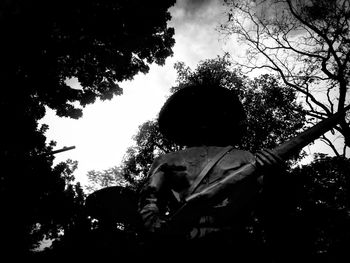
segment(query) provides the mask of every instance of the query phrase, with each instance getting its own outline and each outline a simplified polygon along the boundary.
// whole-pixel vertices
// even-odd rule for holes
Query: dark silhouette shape
[[[3,251],[12,255],[28,255],[31,249],[36,247],[44,236],[55,239],[63,228],[65,234],[73,227],[81,206],[82,193],[80,185],[73,183],[74,166],[69,163],[52,168],[54,156],[39,158],[32,157],[51,152],[56,142],[46,143],[47,124],[40,127],[39,120],[45,115],[46,107],[53,109],[58,116],[77,118],[81,117],[83,107],[99,99],[106,100],[123,93],[117,82],[131,79],[140,72],[147,73],[151,63],[162,65],[172,53],[174,30],[166,25],[171,17],[167,9],[174,4],[174,0],[150,1],[97,0],[89,1],[76,0],[30,1],[9,1],[0,2],[0,28],[2,32],[0,70],[1,91],[0,102],[0,118],[3,126],[0,147],[0,157],[2,169],[0,176],[0,208],[3,215],[0,219],[0,246]],[[81,86],[71,88],[67,81],[74,77]]]
[[[161,247],[160,251],[165,251],[169,254],[168,246],[163,247],[165,239],[171,249],[181,250],[185,249],[192,256],[205,256],[196,250],[201,248],[208,249],[221,249],[221,256],[227,256],[231,253],[230,246],[235,246],[235,259],[251,262],[257,259],[249,253],[250,249],[243,236],[236,234],[243,230],[254,202],[262,188],[263,184],[259,184],[259,179],[270,177],[279,170],[277,164],[282,162],[282,158],[288,158],[337,124],[350,106],[343,111],[338,113],[272,150],[264,150],[253,155],[249,152],[223,146],[238,141],[240,133],[236,131],[239,127],[243,114],[239,107],[229,103],[229,96],[235,96],[232,92],[219,92],[222,87],[213,87],[204,84],[188,86],[178,91],[167,100],[159,115],[159,125],[162,132],[178,143],[189,146],[183,150],[163,155],[154,161],[149,172],[150,177],[142,192],[140,200],[140,211],[145,227],[153,237],[149,244]],[[236,138],[232,139],[226,130],[232,127],[225,123],[231,119],[237,125],[232,133]],[[291,251],[292,247],[284,246],[284,257]],[[294,256],[284,260],[290,262],[299,258]],[[211,116],[220,116],[218,121]],[[173,203],[181,208],[176,208]],[[230,107],[235,110],[229,111]]]
[[[149,179],[141,193],[139,210],[142,217],[144,226],[149,235],[149,250],[153,247],[160,247],[154,253],[160,253],[165,255],[173,251],[180,251],[192,259],[198,258],[203,259],[209,257],[224,258],[229,255],[234,247],[234,259],[250,261],[256,256],[248,251],[252,246],[244,234],[244,226],[261,186],[259,178],[262,174],[256,174],[237,176],[234,182],[230,185],[231,193],[214,200],[207,198],[205,204],[196,202],[192,203],[189,213],[184,213],[185,220],[174,222],[167,219],[194,193],[199,193],[207,187],[238,171],[247,164],[264,167],[275,166],[279,159],[269,152],[262,152],[257,154],[257,159],[250,152],[238,149],[233,146],[240,141],[245,115],[235,92],[222,87],[203,84],[193,84],[179,90],[172,95],[164,105],[159,115],[159,128],[163,133],[165,137],[169,136],[175,142],[187,146],[185,149],[163,155],[154,161],[149,171]],[[191,214],[197,215],[192,218]]]
[[[233,145],[239,143],[244,127],[245,114],[242,106],[239,101],[238,96],[234,96],[234,91],[224,88],[211,87],[207,83],[202,85],[194,86],[181,89],[172,95],[166,102],[161,110],[158,120],[160,131],[166,138],[179,144],[188,146],[195,145],[197,146],[202,144],[207,145],[225,146],[229,144]],[[176,105],[181,103],[181,106]]]
[[[104,225],[110,227],[115,228],[117,223],[121,223],[125,226],[122,227],[127,229],[129,227],[136,229],[140,227],[140,220],[139,215],[137,211],[137,207],[138,197],[135,191],[125,187],[119,186],[114,186],[110,187],[107,187],[94,192],[87,196],[85,204],[86,209],[89,216],[96,218],[99,222],[99,226]],[[112,222],[113,226],[109,226]]]
[[[137,210],[137,203],[138,197],[135,191],[125,187],[119,186],[115,186],[111,187],[107,187],[96,191],[87,196],[85,204],[86,214],[88,216],[93,220],[97,220],[97,222],[93,224],[93,229],[89,231],[89,241],[90,255],[99,258],[100,255],[107,259],[111,256],[116,256],[122,258],[128,257],[129,260],[135,258],[141,242],[140,238],[141,230],[141,219]]]

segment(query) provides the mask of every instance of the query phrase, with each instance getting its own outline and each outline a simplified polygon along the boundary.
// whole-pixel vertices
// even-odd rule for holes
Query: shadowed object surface
[[[107,187],[96,191],[89,195],[86,199],[86,208],[89,215],[99,220],[105,220],[131,224],[137,223],[138,216],[136,208],[137,208],[137,196],[134,191],[120,186],[114,186],[112,187]]]
[[[222,87],[214,86],[198,85],[184,88],[174,93],[166,102],[160,111],[158,121],[160,130],[164,136],[177,143],[183,145],[194,146],[203,144],[210,145],[223,145],[236,144],[240,139],[244,126],[245,114],[242,105],[234,91]]]

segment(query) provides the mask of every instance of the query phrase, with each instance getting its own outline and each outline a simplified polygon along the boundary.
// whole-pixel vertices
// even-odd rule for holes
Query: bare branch
[[[332,84],[331,86],[327,88],[327,94],[326,92],[327,99],[330,105],[331,112],[334,112],[334,106],[333,102],[330,97],[330,93],[331,91],[334,87]]]
[[[333,143],[324,135],[322,135],[321,141],[323,141],[325,143],[332,149],[336,156],[340,157],[340,155]]]
[[[328,38],[326,34],[325,34],[316,27],[313,25],[309,23],[300,16],[297,14],[292,5],[291,0],[286,0],[287,3],[289,7],[289,9],[294,16],[296,18],[302,23],[304,24],[315,32],[325,40],[328,45],[330,51],[337,63],[339,67],[341,66],[341,62],[335,51],[333,47],[333,42]]]
[[[291,0],[270,0],[250,1],[246,2],[236,2],[229,7],[238,11],[238,15],[234,16],[233,27],[226,27],[227,33],[236,34],[240,42],[246,44],[248,48],[246,55],[247,65],[236,63],[251,72],[257,69],[266,69],[278,73],[285,85],[289,86],[299,93],[303,102],[307,108],[308,116],[320,119],[327,117],[337,110],[344,109],[349,82],[350,42],[349,34],[350,22],[348,16],[349,8],[348,3],[345,9],[342,2],[333,4],[324,0],[320,3],[312,1],[315,6],[307,6],[303,0],[297,3]],[[350,128],[345,117],[335,129],[343,135],[348,146],[350,143]],[[321,13],[317,13],[318,8],[330,8],[326,10],[320,9]]]

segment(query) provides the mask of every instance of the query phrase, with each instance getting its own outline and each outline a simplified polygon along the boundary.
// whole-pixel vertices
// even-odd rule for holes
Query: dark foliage
[[[68,230],[59,240],[55,241],[51,249],[41,253],[41,257],[50,260],[58,258],[62,260],[68,257],[80,260],[105,260],[113,258],[128,258],[128,260],[132,260],[138,255],[140,246],[140,219],[136,210],[137,202],[137,197],[136,192],[131,189],[120,186],[108,187],[98,190],[87,196],[84,207],[84,210],[80,212],[80,217],[75,219],[75,225]]]
[[[56,143],[46,144],[45,130],[47,126],[38,127],[38,122],[45,114],[45,106],[56,110],[57,115],[77,118],[82,115],[82,108],[98,99],[105,100],[123,93],[117,82],[132,79],[138,72],[147,73],[150,63],[164,64],[166,57],[172,55],[173,37],[174,31],[165,24],[171,18],[167,10],[176,1],[115,1],[103,0],[83,1],[79,0],[29,1],[6,0],[0,3],[0,27],[2,34],[0,50],[0,82],[2,87],[0,101],[0,117],[3,123],[0,144],[0,157],[2,168],[0,179],[0,207],[1,211],[0,228],[1,247],[2,251],[27,253],[45,235],[56,237],[61,230],[67,230],[73,225],[82,202],[83,196],[80,186],[73,183],[73,172],[75,164],[68,163],[52,168],[53,156],[37,157],[50,152]],[[70,78],[76,78],[80,84],[80,88],[71,88],[67,83]]]
[[[311,245],[309,251],[314,261],[323,262],[343,262],[344,259],[350,258],[350,254],[348,248],[350,245],[350,202],[350,159],[342,157],[330,157],[322,155],[317,155],[315,160],[310,164],[293,170],[291,176],[296,180],[297,190],[295,212],[294,216],[304,223],[308,228],[302,232],[301,240],[307,240]]]
[[[258,244],[268,262],[342,262],[350,256],[348,250],[350,244],[349,189],[350,191],[349,176],[350,160],[342,157],[329,157],[319,154],[312,163],[295,168],[287,173],[281,173],[265,178],[265,188],[258,203],[247,229],[251,240]]]
[[[239,237],[240,247],[256,261],[265,262],[342,262],[343,258],[349,258],[348,248],[350,244],[349,212],[350,170],[349,159],[317,155],[315,160],[311,164],[289,169],[288,171],[274,170],[267,174],[264,179],[265,187],[258,200],[250,218],[241,233],[236,233]],[[175,90],[182,85],[188,84],[187,80],[198,81],[210,76],[210,72],[218,73],[211,76],[224,76],[236,82],[222,81],[229,88],[238,88],[242,95],[248,118],[246,139],[241,146],[252,151],[261,147],[273,147],[293,136],[301,129],[304,122],[303,114],[298,105],[294,103],[295,93],[290,89],[280,84],[274,76],[266,75],[250,80],[240,75],[238,71],[230,71],[222,59],[206,61],[199,66],[197,71],[193,72],[183,64],[177,64],[179,75],[179,85]],[[135,137],[136,146],[129,149],[124,162],[120,169],[124,171],[133,187],[141,185],[154,158],[160,154],[181,149],[181,147],[167,140],[160,134],[156,121],[149,121],[140,126],[139,131]],[[126,254],[131,258],[136,255],[132,251],[144,259],[147,253],[152,253],[155,248],[144,246],[143,233],[136,221],[128,231],[118,231],[114,220],[104,233],[104,227],[97,224],[95,230],[87,232],[90,243],[82,243],[84,247],[92,247],[109,255],[116,253],[120,256]],[[169,247],[169,240],[160,240],[160,246]],[[232,257],[238,256],[233,250],[238,247],[232,245]],[[113,197],[122,200],[123,196],[117,194]],[[103,210],[102,215],[112,209]],[[129,206],[136,210],[136,204]],[[219,78],[210,80],[219,82]],[[105,206],[111,203],[102,202]]]
[[[226,57],[217,57],[219,58],[204,60],[193,71],[183,63],[176,63],[175,67],[178,73],[177,85],[170,90],[174,92],[188,85],[192,84],[203,83],[203,82],[221,86],[232,90],[236,90],[240,97],[246,113],[247,119],[246,128],[243,138],[238,146],[241,148],[254,152],[262,148],[272,148],[296,135],[302,130],[305,119],[305,115],[296,101],[296,94],[292,89],[285,86],[274,75],[262,75],[254,79],[250,79],[242,74],[239,69],[232,69],[231,64]],[[155,157],[165,153],[182,149],[183,146],[178,145],[163,136],[160,132],[158,126],[157,121],[148,121],[141,125],[137,134],[134,138],[136,146],[129,148],[126,154],[122,167],[124,173],[139,179],[146,177],[149,168]]]
[[[349,159],[335,157],[333,158],[319,155],[311,164],[289,170],[285,172],[273,171],[270,175],[265,177],[265,187],[248,222],[242,237],[247,243],[249,253],[255,253],[257,260],[268,262],[341,262],[342,257],[349,257],[347,250],[350,241],[349,222]],[[246,136],[242,143],[241,147],[254,151],[263,147],[272,148],[284,141],[294,136],[303,128],[304,120],[304,114],[300,107],[294,102],[295,94],[290,88],[280,84],[276,77],[269,75],[263,75],[251,80],[239,75],[239,71],[230,71],[222,60],[209,60],[199,66],[197,71],[193,72],[183,64],[177,64],[179,75],[179,85],[175,90],[181,86],[188,84],[187,80],[200,81],[208,76],[226,76],[226,79],[236,80],[235,82],[223,81],[217,78],[229,88],[239,88],[248,117]],[[124,166],[130,173],[145,178],[150,164],[157,155],[175,150],[177,146],[161,137],[155,121],[150,121],[140,126],[139,132],[135,138],[137,146],[130,148]],[[199,71],[205,75],[196,75]]]

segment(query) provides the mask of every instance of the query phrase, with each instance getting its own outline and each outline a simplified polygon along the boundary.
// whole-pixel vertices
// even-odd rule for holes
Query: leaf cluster
[[[314,161],[307,165],[300,166],[293,169],[289,174],[285,182],[279,190],[270,191],[269,203],[270,210],[265,210],[265,224],[270,225],[267,235],[269,239],[267,241],[274,247],[276,256],[279,252],[282,259],[285,255],[281,254],[286,251],[297,251],[297,257],[301,257],[310,261],[335,262],[342,262],[343,259],[348,256],[347,248],[350,243],[349,213],[350,209],[349,199],[350,183],[349,178],[350,160],[343,157],[329,157],[321,154],[316,156]],[[279,200],[275,199],[278,191]],[[270,194],[274,192],[274,197]]]
[[[2,40],[0,46],[0,79],[2,90],[0,101],[0,117],[3,123],[0,144],[0,158],[2,166],[0,177],[0,205],[3,216],[0,220],[1,247],[10,254],[14,252],[27,253],[43,236],[56,237],[60,231],[65,231],[74,225],[82,204],[83,194],[80,185],[73,182],[72,174],[76,165],[70,162],[53,167],[54,156],[49,154],[56,142],[46,142],[47,125],[39,126],[38,121],[45,116],[46,107],[55,110],[58,116],[76,118],[82,117],[82,108],[98,99],[105,100],[122,93],[119,82],[132,79],[138,72],[147,73],[150,63],[164,64],[166,58],[172,55],[174,29],[167,26],[167,22],[170,18],[168,8],[174,4],[174,0],[156,1],[93,0],[89,1],[76,0],[70,1],[38,1],[11,0],[0,2],[0,29],[2,33]],[[71,79],[77,80],[78,86],[71,86]]]
[[[296,93],[288,87],[282,84],[280,80],[275,76],[271,75],[263,75],[254,79],[250,79],[242,74],[239,69],[233,68],[227,57],[219,57],[200,62],[194,72],[182,62],[175,63],[175,68],[178,73],[177,85],[170,90],[174,92],[193,83],[201,83],[205,81],[214,85],[219,85],[236,91],[240,97],[247,115],[246,128],[241,143],[237,147],[254,152],[262,148],[272,148],[299,133],[303,128],[305,121],[305,115],[300,106],[296,101]],[[127,173],[135,178],[146,178],[150,166],[155,158],[160,155],[168,152],[178,150],[183,148],[163,136],[160,132],[156,120],[146,122],[140,126],[137,134],[134,138],[136,145],[129,148],[122,165]]]

